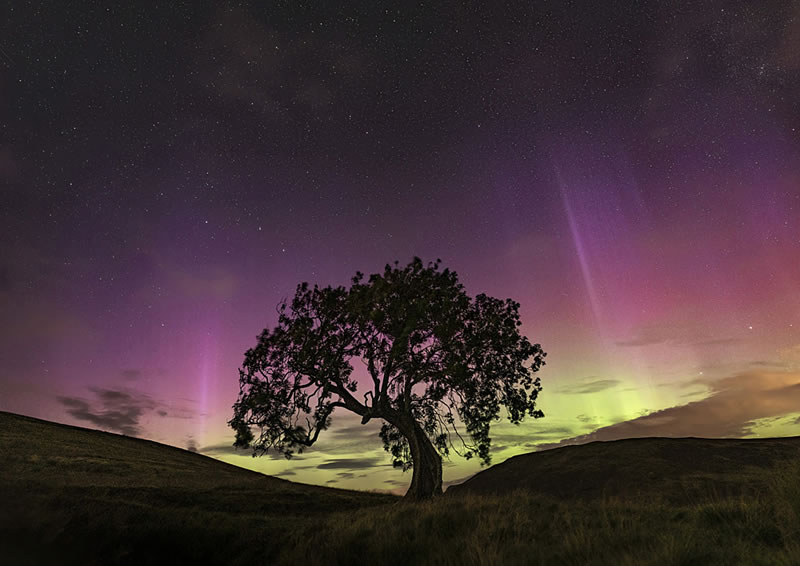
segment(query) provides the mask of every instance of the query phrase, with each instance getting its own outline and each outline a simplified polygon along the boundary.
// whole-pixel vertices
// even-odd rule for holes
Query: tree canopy
[[[380,436],[396,467],[414,470],[408,498],[425,498],[441,493],[441,457],[454,452],[466,458],[479,457],[483,463],[490,464],[490,423],[499,420],[503,406],[511,423],[519,424],[525,416],[543,417],[535,402],[542,386],[536,373],[545,362],[545,352],[520,333],[519,303],[509,299],[502,300],[482,294],[469,298],[454,271],[440,268],[440,260],[426,265],[417,257],[407,266],[387,265],[382,274],[373,274],[366,280],[361,272],[356,273],[349,288],[300,284],[292,301],[279,304],[277,327],[262,331],[255,346],[247,351],[240,371],[240,391],[230,424],[236,433],[235,446],[252,448],[255,456],[272,448],[288,457],[313,445],[330,424],[333,411],[340,407],[361,416],[363,425],[373,418],[383,420]],[[358,383],[353,375],[353,360],[365,363],[368,383]]]

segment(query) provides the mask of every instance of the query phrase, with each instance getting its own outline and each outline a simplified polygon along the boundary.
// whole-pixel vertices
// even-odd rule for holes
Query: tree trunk
[[[409,427],[400,430],[405,434],[410,446],[413,463],[412,469],[413,473],[412,482],[404,498],[412,500],[423,500],[442,494],[442,460],[440,455],[418,423],[412,420]]]

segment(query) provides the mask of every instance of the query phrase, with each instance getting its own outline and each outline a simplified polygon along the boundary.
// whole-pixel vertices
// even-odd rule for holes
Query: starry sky
[[[274,455],[255,459],[233,451],[227,422],[238,391],[238,368],[259,331],[276,323],[275,305],[301,282],[344,285],[356,271],[378,272],[386,262],[443,259],[472,293],[519,300],[524,333],[548,352],[539,405],[547,417],[518,426],[495,424],[493,460],[565,444],[638,436],[746,437],[800,435],[800,62],[800,1],[791,1],[430,2],[64,2],[49,7],[25,0],[10,4],[0,33],[0,410],[154,439],[293,480],[348,488],[404,490],[411,476],[393,469],[372,424],[342,412],[312,450],[288,462]],[[444,466],[445,485],[476,473],[479,464],[455,458]]]

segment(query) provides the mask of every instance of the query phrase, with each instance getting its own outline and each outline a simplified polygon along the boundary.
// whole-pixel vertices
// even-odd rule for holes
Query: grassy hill
[[[757,439],[638,438],[565,447],[515,456],[477,474],[463,483],[449,488],[448,495],[507,493],[518,490],[565,499],[596,499],[605,497],[634,498],[665,498],[672,503],[697,502],[714,495],[719,497],[740,496],[756,496],[769,488],[777,470],[794,461],[800,461],[800,437]]]
[[[395,497],[297,484],[237,468],[197,454],[143,440],[67,426],[0,412],[0,564],[367,564],[508,565],[521,564],[586,565],[732,565],[737,564],[800,565],[800,439],[757,440],[641,439],[589,444],[518,456],[484,471],[431,502],[405,503]]]
[[[327,514],[395,502],[398,497],[299,484],[236,467],[202,455],[150,441],[49,422],[0,411],[0,564],[94,564],[151,562],[194,563],[270,563],[284,543],[283,538],[310,520]]]

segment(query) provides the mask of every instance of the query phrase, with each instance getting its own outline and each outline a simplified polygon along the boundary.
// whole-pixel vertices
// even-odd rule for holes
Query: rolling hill
[[[787,462],[800,460],[800,437],[762,439],[645,438],[637,438],[577,445],[518,455],[478,473],[461,484],[451,486],[446,493],[450,496],[467,494],[499,494],[522,490],[563,499],[596,499],[604,497],[664,497],[675,503],[701,501],[711,496],[720,497],[758,494],[766,489],[771,477],[770,471]]]
[[[147,441],[0,412],[0,565],[208,564],[406,565],[531,565],[800,564],[800,438],[749,440],[677,439],[653,438],[594,443],[517,456],[486,470],[431,501],[407,503],[397,497],[299,484],[238,468],[191,452]]]
[[[15,558],[3,564],[128,563],[166,559],[178,551],[175,564],[193,558],[203,563],[247,563],[251,559],[262,559],[278,549],[281,536],[314,516],[395,502],[398,497],[300,484],[239,468],[202,455],[146,440],[60,424],[0,411],[0,556]],[[252,537],[265,539],[259,546],[251,543]]]

